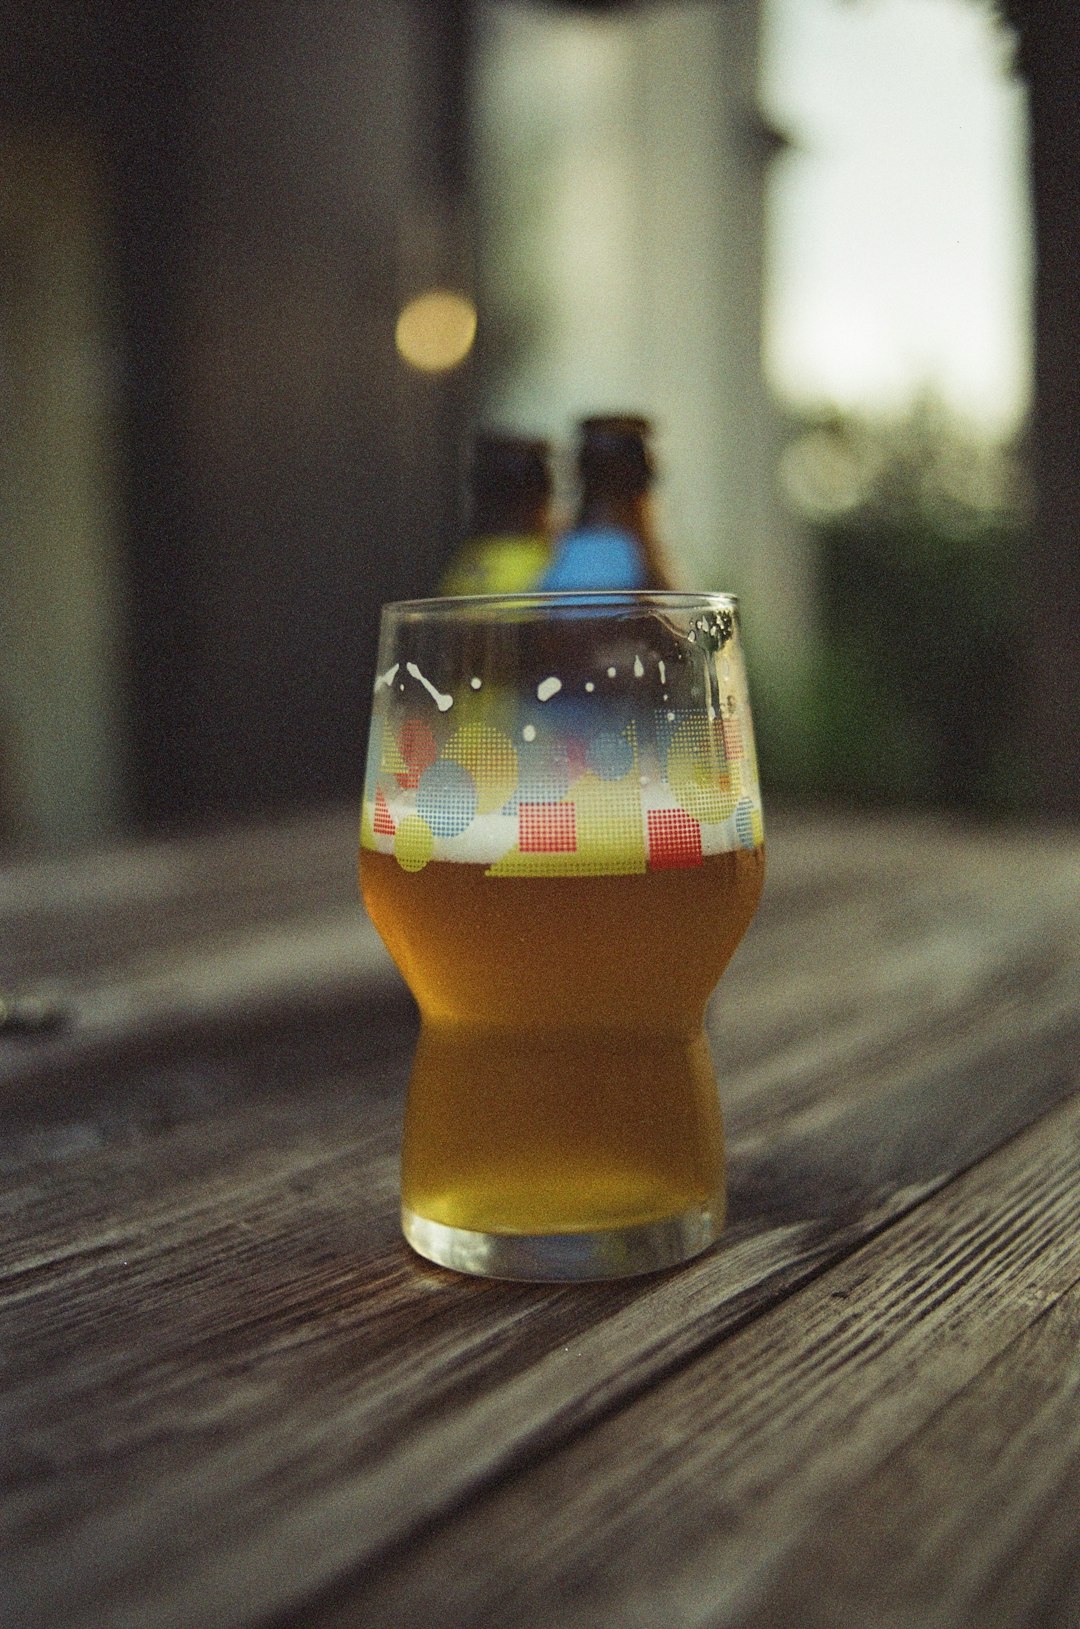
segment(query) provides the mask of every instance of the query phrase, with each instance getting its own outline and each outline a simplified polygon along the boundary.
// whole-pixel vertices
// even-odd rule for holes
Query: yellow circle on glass
[[[471,774],[477,786],[477,814],[485,814],[501,808],[516,790],[518,781],[518,762],[517,753],[511,741],[501,730],[482,722],[471,722],[460,727],[450,738],[443,749],[442,756],[459,764]]]
[[[477,317],[475,306],[466,296],[449,290],[432,289],[409,301],[398,315],[395,333],[396,347],[403,360],[422,372],[447,372],[462,363],[472,347],[476,333]]]
[[[681,808],[699,820],[708,823],[726,822],[734,810],[738,797],[738,785],[725,759],[722,734],[702,717],[683,721],[675,731],[668,749],[666,774],[675,800]]]
[[[395,857],[402,868],[410,872],[422,870],[432,858],[434,843],[432,830],[426,821],[415,815],[407,815],[399,823],[395,834],[393,849]]]

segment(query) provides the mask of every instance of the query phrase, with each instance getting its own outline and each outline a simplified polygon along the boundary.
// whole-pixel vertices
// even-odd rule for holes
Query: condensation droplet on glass
[[[610,666],[606,669],[608,678],[615,678],[617,669],[614,666]]]
[[[523,739],[529,742],[535,740],[537,732],[535,725],[528,724],[523,727],[522,732]]]
[[[479,690],[482,685],[482,680],[477,676],[473,676],[470,681],[470,685],[473,690]]]
[[[633,670],[635,677],[640,678],[644,676],[644,667],[639,655],[636,654],[633,665]]]
[[[666,717],[668,722],[674,722],[676,717],[675,712],[671,710],[667,710]]]
[[[536,692],[538,698],[541,702],[545,702],[562,689],[562,681],[554,676],[549,676],[538,684]]]
[[[590,680],[585,682],[584,688],[587,693],[591,693],[595,691],[595,686],[594,682]]]

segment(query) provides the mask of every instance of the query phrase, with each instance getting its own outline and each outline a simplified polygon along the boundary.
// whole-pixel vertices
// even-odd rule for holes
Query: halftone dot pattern
[[[575,808],[572,803],[534,803],[524,802],[519,805],[519,846],[522,853],[574,853],[577,847]]]
[[[589,743],[587,749],[587,767],[604,780],[615,781],[621,780],[633,769],[635,761],[635,746],[632,736],[633,732],[629,729],[621,732],[601,731]]]
[[[433,764],[438,756],[438,745],[435,737],[429,726],[421,720],[411,718],[403,724],[398,733],[398,746],[406,768],[397,774],[399,785],[405,790],[415,790],[424,771]]]
[[[638,874],[646,872],[645,828],[636,774],[621,782],[605,781],[587,771],[575,783],[563,807],[573,810],[577,846],[573,852],[527,851],[520,844],[487,869],[487,876],[566,876]]]
[[[589,774],[583,775],[574,787],[574,800],[577,811],[578,844],[579,853],[595,862],[591,869],[598,873],[617,867],[638,870],[645,870],[645,831],[638,780],[635,772],[620,782],[602,780]]]
[[[417,790],[416,805],[417,813],[427,824],[435,836],[447,838],[460,835],[472,823],[477,811],[477,788],[472,776],[460,763],[446,759],[441,759],[421,774]]]
[[[700,756],[713,759],[723,767],[726,757],[722,720],[708,717],[699,710],[659,708],[654,710],[653,716],[656,744],[664,758],[674,746],[677,753],[690,750]]]
[[[584,739],[574,736],[565,739],[563,744],[565,748],[568,776],[571,783],[579,777],[588,767],[588,744]]]
[[[722,729],[725,752],[728,761],[736,761],[744,757],[744,747],[742,727],[737,717],[725,717],[722,722]]]
[[[651,810],[647,816],[649,867],[654,870],[698,867],[702,864],[702,837],[700,823],[681,810]]]
[[[396,735],[389,726],[384,724],[381,729],[381,744],[379,760],[379,772],[386,774],[392,774],[398,777],[407,773],[408,767],[399,747]]]
[[[668,708],[654,709],[653,718],[654,731],[657,748],[661,755],[662,760],[666,757],[672,738],[680,720],[685,720],[690,716],[685,711]]]
[[[399,823],[394,840],[393,852],[400,866],[406,871],[416,872],[423,869],[431,860],[434,849],[434,837],[431,829],[423,819],[416,815],[406,815]]]
[[[372,821],[372,803],[365,795],[361,807],[360,834],[360,845],[362,849],[378,849],[379,845]]]
[[[375,699],[384,716],[373,720],[361,830],[363,846],[394,852],[406,870],[417,871],[435,858],[459,860],[467,853],[491,875],[600,876],[700,866],[705,855],[731,846],[752,847],[763,840],[750,720],[736,674],[717,674],[727,689],[719,718],[685,705],[654,708],[651,696],[643,720],[630,717],[631,697],[559,693],[538,708],[531,687],[522,694],[488,691],[455,698],[455,711],[439,718],[382,687]],[[638,729],[647,732],[648,753],[638,752]]]
[[[441,757],[461,765],[473,779],[476,791],[476,813],[485,814],[500,809],[514,793],[518,784],[518,754],[512,741],[502,731],[487,723],[475,722],[463,725],[450,736],[443,749]]]
[[[763,827],[760,810],[749,798],[741,798],[735,810],[735,826],[736,834],[741,845],[746,848],[753,848],[763,841]]]
[[[365,790],[371,788],[380,769],[383,750],[384,731],[384,723],[377,713],[372,715],[369,730],[365,766]]]
[[[487,869],[486,876],[621,876],[645,872],[645,824],[642,814],[642,799],[635,774],[623,781],[603,780],[587,771],[575,783],[560,807],[573,812],[577,850],[529,850],[520,844]]]
[[[376,787],[374,802],[373,830],[382,835],[394,836],[396,828],[381,787]]]
[[[567,795],[570,783],[569,762],[562,742],[547,740],[537,740],[523,745],[520,754],[520,775],[517,793],[519,804],[523,802],[559,802]]]
[[[714,723],[700,716],[689,716],[678,723],[669,742],[665,777],[679,806],[700,821],[718,823],[728,820],[735,807],[737,795],[733,790],[724,749],[722,730]]]

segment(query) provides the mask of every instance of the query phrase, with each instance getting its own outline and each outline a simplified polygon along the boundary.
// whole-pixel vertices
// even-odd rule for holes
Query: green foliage
[[[991,812],[1023,808],[1026,795],[1019,732],[1025,618],[1019,571],[1026,508],[1018,467],[1009,453],[964,439],[934,408],[925,407],[901,429],[885,433],[837,420],[805,432],[792,486],[812,526],[816,545],[821,644],[802,723],[806,739],[793,754],[790,739],[765,756],[768,784],[802,795]],[[815,447],[823,480],[813,484]]]

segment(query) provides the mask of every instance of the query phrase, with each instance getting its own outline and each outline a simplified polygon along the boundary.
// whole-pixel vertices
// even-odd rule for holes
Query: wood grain
[[[342,1583],[324,1615],[304,1618],[324,1629],[400,1623],[403,1604],[429,1625],[512,1624],[543,1601],[545,1623],[553,1625],[938,1623],[1032,1620],[995,1617],[994,1589],[1045,1510],[1057,1517],[1047,1548],[1067,1566],[1070,1593],[1080,1584],[1080,1556],[1063,1552],[1062,1534],[1080,1513],[1080,1488],[1070,1480],[1080,1449],[1075,1400],[1080,1381],[1073,1342],[1080,1295],[1080,1103],[1073,1102],[944,1190],[806,1288],[506,1487],[498,1487],[394,1559],[377,1578]],[[921,1521],[902,1479],[930,1440],[954,1437],[974,1411],[980,1431],[967,1439],[968,1479],[942,1460]],[[1021,1361],[1038,1346],[1052,1348],[1033,1388]],[[977,1476],[980,1454],[996,1443],[1001,1458],[986,1481]],[[886,1535],[904,1558],[874,1576]],[[806,1584],[829,1576],[829,1586],[815,1605]],[[1005,1398],[1016,1433],[988,1403]],[[919,1549],[939,1552],[937,1579]]]
[[[424,1266],[399,1241],[395,1144],[415,1021],[354,900],[352,813],[310,822],[0,877],[0,938],[29,990],[48,975],[50,935],[75,1016],[63,1034],[0,1043],[0,1494],[6,1527],[0,1622],[23,1629],[404,1622],[717,1622],[815,1622],[793,1605],[811,1577],[853,1625],[869,1595],[853,1559],[859,1523],[894,1548],[878,1594],[926,1604],[917,1588],[979,1522],[974,1506],[951,1517],[934,1485],[948,1459],[948,1423],[1014,1409],[1038,1463],[1030,1478],[1043,1564],[1030,1589],[1010,1583],[1016,1612],[1075,1598],[1063,1527],[1050,1511],[1076,1443],[1063,1428],[1044,1453],[1035,1415],[1064,1420],[1072,1392],[1065,1355],[1080,1226],[1076,1214],[1080,847],[1065,834],[970,833],[935,822],[779,821],[763,907],[711,1010],[730,1138],[732,1223],[720,1247],[680,1272],[638,1282],[571,1287],[491,1284]],[[940,1622],[960,1624],[1009,1566],[1005,1537],[942,1602]],[[1039,1356],[1042,1405],[1007,1400],[1012,1348]],[[904,1495],[919,1549],[903,1552],[890,1501]]]

